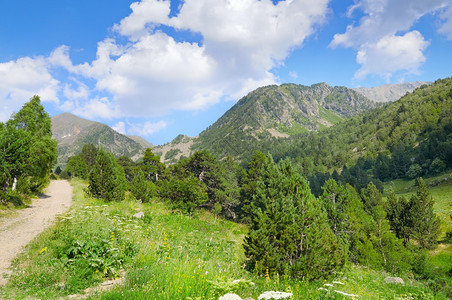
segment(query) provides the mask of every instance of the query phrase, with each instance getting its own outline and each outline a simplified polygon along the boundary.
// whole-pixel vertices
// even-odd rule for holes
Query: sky
[[[452,0],[166,0],[39,0],[0,1],[0,122],[4,122],[34,95],[38,95],[51,117],[67,111],[80,117],[107,124],[121,133],[141,136],[157,146],[169,142],[179,134],[195,136],[212,124],[241,98],[258,87],[272,84],[293,83],[307,85],[324,82],[333,86],[370,87],[391,83],[429,81],[452,76]]]

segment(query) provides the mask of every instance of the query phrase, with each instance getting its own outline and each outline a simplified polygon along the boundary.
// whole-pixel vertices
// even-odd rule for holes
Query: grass
[[[256,299],[263,291],[274,290],[292,292],[295,299],[344,299],[336,290],[357,295],[362,299],[447,299],[443,293],[435,294],[428,284],[414,280],[411,274],[403,274],[406,286],[387,284],[383,281],[388,274],[349,264],[345,271],[329,281],[306,282],[282,277],[270,272],[268,279],[243,270],[243,263],[245,258],[241,244],[247,231],[246,226],[224,220],[204,211],[198,211],[192,216],[173,213],[165,204],[158,202],[143,204],[131,199],[122,202],[106,203],[96,199],[86,198],[83,191],[86,185],[78,180],[73,180],[74,194],[74,204],[70,211],[61,217],[57,223],[37,237],[14,262],[15,270],[8,284],[0,290],[0,298],[29,298],[52,299],[75,294],[83,294],[86,288],[95,286],[108,278],[124,276],[124,283],[108,291],[96,292],[89,297],[95,299],[217,299],[221,295],[234,291],[243,298],[250,297]],[[145,216],[139,219],[132,215],[143,211]],[[446,256],[437,255],[434,259],[447,260]]]

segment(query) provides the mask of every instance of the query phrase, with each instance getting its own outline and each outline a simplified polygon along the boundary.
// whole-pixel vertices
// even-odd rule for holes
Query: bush
[[[160,191],[162,197],[168,199],[173,209],[177,209],[188,213],[192,213],[195,208],[204,203],[208,200],[205,184],[197,179],[192,175],[188,175],[184,178],[174,178],[168,181],[164,181],[161,186]]]

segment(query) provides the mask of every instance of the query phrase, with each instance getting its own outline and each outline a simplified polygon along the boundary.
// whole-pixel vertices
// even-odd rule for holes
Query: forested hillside
[[[276,141],[263,147],[263,151],[272,153],[275,159],[279,160],[289,157],[300,169],[303,174],[309,176],[318,172],[347,171],[344,167],[352,167],[357,164],[359,168],[354,170],[354,177],[370,176],[383,181],[390,179],[406,177],[413,178],[437,173],[452,166],[452,79],[437,80],[433,85],[421,87],[397,101],[367,112],[362,113],[321,132],[295,136],[283,141]]]
[[[273,141],[306,132],[315,131],[329,127],[344,119],[375,107],[375,103],[352,90],[345,87],[332,87],[325,83],[321,83],[309,86],[290,84],[285,84],[278,86],[269,86],[260,88],[250,93],[243,98],[211,126],[201,133],[194,143],[192,150],[207,149],[220,158],[230,155],[239,161],[249,159],[254,148],[269,141]]]

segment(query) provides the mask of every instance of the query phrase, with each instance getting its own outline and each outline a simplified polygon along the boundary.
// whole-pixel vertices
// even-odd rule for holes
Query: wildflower
[[[42,248],[39,252],[39,254],[41,254],[47,250],[47,247]]]
[[[266,268],[265,276],[266,280],[270,280],[269,274],[269,270],[270,269]]]

